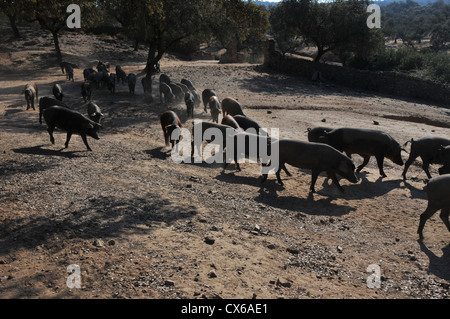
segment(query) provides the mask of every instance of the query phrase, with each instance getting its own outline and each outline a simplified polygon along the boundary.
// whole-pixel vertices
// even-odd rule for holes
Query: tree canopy
[[[369,14],[366,11],[368,5],[368,1],[351,0],[346,1],[342,0],[326,3],[319,3],[318,1],[304,0],[284,0],[276,7],[272,8],[271,13],[271,25],[275,38],[282,47],[288,46],[290,41],[300,40],[307,44],[316,46],[318,50],[314,61],[319,61],[322,56],[328,51],[332,51],[344,61],[350,54],[357,55],[367,55],[379,45],[382,41],[378,31],[367,27],[367,19]],[[279,20],[284,17],[283,21]]]

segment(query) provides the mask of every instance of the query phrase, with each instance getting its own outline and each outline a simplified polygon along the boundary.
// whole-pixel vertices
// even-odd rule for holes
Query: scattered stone
[[[284,288],[289,288],[291,287],[291,283],[287,281],[280,281],[278,278],[276,284],[278,286],[286,287]]]
[[[97,247],[104,247],[104,242],[100,239],[96,239],[95,241],[94,239],[93,245]]]
[[[379,125],[379,122],[374,120],[373,123],[375,125]]]
[[[201,180],[196,176],[192,175],[189,179],[191,181],[198,182]]]
[[[164,286],[170,287],[168,286],[173,286],[175,285],[174,281],[170,280],[166,280],[164,283]]]
[[[212,270],[208,273],[208,277],[211,278],[216,278],[217,276],[216,272],[214,271],[216,270]]]
[[[326,122],[326,119],[325,118],[320,121],[322,122]]]
[[[205,237],[204,241],[206,244],[213,245],[215,243],[215,239],[212,237],[206,236],[208,237]]]
[[[274,244],[270,244],[266,246],[268,247],[267,248],[272,250],[276,248]]]
[[[108,241],[108,245],[112,246],[115,245],[115,241],[112,239]]]
[[[343,248],[341,246],[337,246],[337,250],[340,254],[341,253],[343,252]]]
[[[299,255],[299,250],[295,248],[288,247],[287,250],[289,253],[297,255],[298,253]]]

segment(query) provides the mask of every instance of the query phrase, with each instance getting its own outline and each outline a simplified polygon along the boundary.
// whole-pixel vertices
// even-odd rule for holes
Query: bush
[[[361,69],[366,69],[374,71],[396,71],[406,73],[418,77],[424,78],[447,85],[450,85],[450,55],[443,53],[438,53],[428,50],[421,52],[409,47],[403,47],[397,50],[390,48],[384,48],[378,51],[369,58],[362,58],[355,56],[350,58],[347,65],[353,67]]]

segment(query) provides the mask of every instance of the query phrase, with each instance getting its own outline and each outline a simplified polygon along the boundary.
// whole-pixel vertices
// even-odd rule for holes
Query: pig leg
[[[315,193],[316,192],[315,189],[315,184],[320,173],[320,171],[314,170],[312,170],[312,179],[310,187],[310,191],[311,193]]]
[[[422,240],[424,238],[423,235],[423,231],[426,221],[440,209],[429,205],[428,205],[426,209],[420,216],[420,221],[419,226],[417,232],[419,234],[419,238]]]
[[[289,172],[288,171],[285,165],[285,164],[284,162],[281,166],[281,167],[285,172],[288,176],[292,176],[293,175]]]
[[[383,169],[384,155],[377,155],[376,158],[379,170],[379,172],[382,178],[383,177],[387,177]]]
[[[406,174],[410,166],[414,161],[417,157],[418,156],[414,157],[412,153],[411,153],[407,161],[406,161],[404,169],[402,175],[404,180],[406,180]]]
[[[87,148],[88,151],[92,151],[92,150],[89,146],[87,141],[86,134],[81,134],[82,139]]]
[[[450,207],[446,207],[441,209],[440,217],[446,226],[449,232],[450,232],[450,223],[449,219],[450,211]]]
[[[366,155],[364,156],[363,157],[363,163],[360,165],[358,167],[356,171],[358,173],[367,165],[370,159],[370,156]],[[351,158],[350,156],[349,158]]]
[[[345,193],[345,190],[340,186],[339,182],[335,173],[328,172],[328,177],[332,179],[333,182],[338,188],[342,193]]]
[[[72,132],[69,132],[68,130],[65,144],[65,148],[68,148],[68,145],[72,135]]]
[[[267,180],[268,174],[262,174],[262,176],[261,183],[265,182]]]
[[[433,178],[432,177],[429,171],[429,163],[430,165],[429,161],[425,160],[423,160],[423,162],[422,167],[426,174],[429,179]]]
[[[50,140],[52,144],[55,144],[55,141],[53,136],[53,132],[55,127],[53,126],[48,126],[47,132],[48,131],[50,136]]]
[[[279,167],[276,173],[277,180],[280,185],[283,185],[283,183],[281,179],[280,173],[283,165],[285,164],[283,163],[282,162],[279,166]]]

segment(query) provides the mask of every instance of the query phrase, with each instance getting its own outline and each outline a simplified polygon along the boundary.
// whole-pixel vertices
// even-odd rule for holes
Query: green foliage
[[[331,50],[340,57],[343,62],[350,56],[368,56],[381,45],[382,39],[378,30],[372,30],[367,27],[367,19],[369,15],[366,11],[369,1],[351,0],[337,0],[332,2],[322,3],[311,0],[284,0],[275,8],[271,8],[271,16],[272,32],[281,50],[288,50],[291,45],[300,39],[305,43],[315,45],[318,51],[315,60],[319,61],[322,55]]]
[[[404,2],[395,2],[381,7],[382,25],[384,34],[389,37],[395,39],[402,39],[403,43],[413,47],[414,41],[420,43],[424,37],[431,35],[432,39],[432,44],[436,50],[445,48],[445,44],[449,42],[450,26],[450,4],[445,4],[442,0],[423,6],[411,0]]]
[[[437,53],[429,50],[424,52],[421,52],[411,47],[403,47],[397,50],[392,48],[383,48],[378,51],[368,59],[352,58],[349,62],[349,66],[362,69],[367,69],[375,71],[394,71],[407,73],[411,75],[427,79],[448,85],[450,82],[450,56],[445,53]]]

